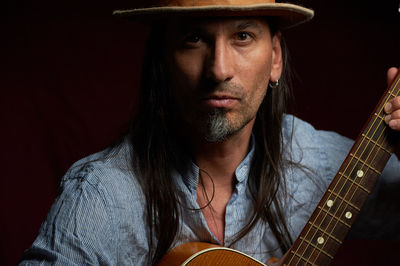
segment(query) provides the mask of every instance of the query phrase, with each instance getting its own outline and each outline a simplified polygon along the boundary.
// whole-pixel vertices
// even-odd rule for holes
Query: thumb
[[[387,83],[390,84],[391,84],[391,83],[394,79],[396,75],[399,70],[399,69],[395,67],[391,67],[387,72]]]

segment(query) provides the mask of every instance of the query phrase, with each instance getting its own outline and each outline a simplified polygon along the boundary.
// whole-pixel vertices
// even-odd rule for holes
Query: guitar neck
[[[394,149],[395,133],[387,127],[384,121],[384,106],[391,99],[399,95],[400,91],[400,72],[385,92],[359,135],[350,151],[309,220],[292,246],[282,264],[283,265],[328,265],[333,258],[355,220],[368,196],[370,194]]]

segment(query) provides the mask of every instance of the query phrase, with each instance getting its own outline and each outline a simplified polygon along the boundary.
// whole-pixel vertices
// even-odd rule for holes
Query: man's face
[[[170,85],[178,114],[185,124],[193,133],[202,137],[211,142],[222,141],[245,128],[249,128],[253,126],[257,111],[266,93],[269,80],[275,81],[280,78],[282,63],[281,58],[280,35],[271,36],[268,25],[263,19],[247,18],[245,19],[229,19],[187,20],[170,22],[167,30],[166,59]]]

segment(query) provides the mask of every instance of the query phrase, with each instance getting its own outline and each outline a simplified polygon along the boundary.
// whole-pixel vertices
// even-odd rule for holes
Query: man
[[[153,29],[149,37],[143,71],[140,109],[129,136],[115,146],[77,162],[66,174],[61,185],[62,192],[53,206],[34,244],[24,255],[24,263],[40,261],[62,264],[127,264],[136,265],[156,263],[172,248],[180,244],[193,241],[209,242],[236,248],[264,262],[272,256],[281,257],[300,232],[350,147],[351,141],[334,133],[317,131],[306,123],[284,113],[288,98],[285,62],[285,51],[281,42],[281,29],[309,20],[313,14],[311,10],[291,4],[276,4],[272,1],[206,1],[206,5],[196,1],[175,0],[147,3],[143,8],[116,12],[120,14],[153,21]],[[400,130],[400,99],[396,98],[386,105],[386,122],[395,130]],[[395,177],[400,167],[396,158],[392,158],[383,175],[383,180]],[[392,80],[397,69],[390,69],[389,75]]]

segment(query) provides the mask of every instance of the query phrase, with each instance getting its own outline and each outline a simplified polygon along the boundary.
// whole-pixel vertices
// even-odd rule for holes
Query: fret
[[[347,179],[343,178],[338,174],[339,176],[335,182],[335,187],[331,186],[330,188],[337,193],[353,204],[360,207],[364,202],[367,198],[370,193],[359,187],[361,186],[365,188],[370,191],[371,191],[374,186],[376,181],[375,177],[377,177],[376,173],[368,169],[368,168],[363,171],[362,169],[354,168],[351,174],[355,183],[361,185],[353,185],[354,183],[348,181]]]
[[[338,244],[342,244],[342,241],[341,241],[333,235],[329,233],[325,230],[316,225],[311,222],[308,222],[311,226],[322,232],[330,238],[336,241]]]
[[[344,178],[338,178],[335,187],[331,187],[330,189],[340,195],[346,200],[350,202],[356,206],[362,206],[362,204],[369,194],[357,186],[354,186]],[[361,181],[365,187],[372,188],[374,184],[366,183],[370,181],[370,177],[375,175],[376,174],[372,172],[368,174],[368,178],[360,178],[360,180],[358,180],[358,175],[356,178],[355,182],[357,182]],[[353,174],[355,176],[358,174],[354,172],[363,172],[359,170],[355,170],[354,169]]]
[[[370,129],[365,131],[366,135],[371,135],[368,137],[377,142],[378,142],[380,138],[382,142],[382,138],[380,137],[383,137],[383,141],[385,141],[384,133],[387,128],[387,125],[381,121],[376,121],[376,119],[372,121],[370,121]]]
[[[317,208],[319,209],[330,216],[331,217],[335,219],[335,220],[340,222],[340,223],[344,225],[348,228],[351,228],[351,225],[347,223],[338,217],[337,217],[329,212],[330,211],[326,210],[323,208],[319,206]]]
[[[333,256],[324,250],[320,248],[316,245],[314,244],[310,241],[302,237],[299,238],[306,243],[310,246],[311,246],[315,249],[327,256],[331,259],[333,259]]]
[[[345,160],[342,164],[337,175],[334,178],[300,235],[294,243],[288,256],[282,261],[284,265],[309,265],[310,263],[318,265],[328,265],[354,222],[363,204],[366,200],[394,149],[393,145],[396,137],[384,122],[385,115],[384,110],[384,105],[392,98],[398,96],[400,88],[400,71],[393,82],[380,99],[378,104],[368,119],[362,131],[359,135]]]
[[[364,191],[362,192],[368,194],[368,192],[364,190],[367,189],[370,193],[375,184],[376,178],[378,175],[376,172],[371,170],[365,166],[361,163],[351,158],[344,162],[348,165],[346,168],[342,167],[335,178],[337,178],[334,183],[341,183],[346,182],[350,184],[344,186],[349,189],[356,188],[359,192]],[[375,158],[369,158],[368,161],[379,162],[387,156],[389,157],[390,155],[384,153],[379,156]],[[351,186],[351,179],[358,185]],[[341,174],[349,179],[342,178]],[[358,184],[359,185],[366,189],[359,188]]]
[[[375,116],[384,122],[384,116],[382,116],[376,113],[374,113]],[[374,120],[374,122],[375,122],[375,121]]]
[[[345,208],[347,205],[342,204],[339,209],[337,214],[335,211],[329,212],[324,210],[323,212],[320,211],[319,215],[313,217],[310,222],[321,229],[324,228],[325,232],[330,235],[335,237],[335,244],[338,244],[337,240],[341,241],[344,240],[339,237],[350,228],[338,220],[346,221],[350,226],[351,220],[346,218],[344,214],[349,211],[353,213],[358,213],[350,207]],[[311,227],[311,226],[307,224],[310,228],[308,228],[308,232],[313,232],[313,235],[319,231],[315,227]],[[309,238],[311,234],[308,234],[303,237]],[[341,213],[343,215],[337,215]]]
[[[351,183],[346,180],[346,179],[338,177],[336,181],[330,188],[338,193],[343,194],[341,195],[345,196],[347,191],[349,191],[353,188]],[[332,195],[327,195],[332,202],[335,201],[335,198],[331,198]],[[347,200],[351,200],[351,198],[346,198]],[[332,206],[327,205],[329,206],[327,207],[332,207]],[[333,208],[334,210],[335,206],[333,206]],[[328,201],[327,203],[329,203]]]
[[[343,241],[342,237],[344,232],[347,232],[351,225],[355,220],[359,212],[353,207],[337,199],[336,201],[332,201],[334,206],[330,207],[326,206],[318,209],[319,214],[312,217],[309,221],[317,225],[321,228],[323,228],[332,235],[341,241]],[[362,199],[360,200],[356,194],[355,196],[358,204],[362,203]],[[366,199],[367,195],[368,194],[363,193]]]
[[[390,155],[393,154],[383,146],[366,135],[364,134],[362,134],[362,138],[363,137],[369,141],[370,142],[371,142],[376,146]]]
[[[337,243],[321,234],[317,234],[313,238],[308,240],[300,237],[300,241],[302,241],[300,248],[297,253],[300,253],[301,255],[307,262],[300,261],[296,263],[290,265],[327,265],[326,262],[331,260],[333,250],[337,250],[341,245]],[[314,245],[310,245],[310,243],[314,243]],[[318,246],[318,249],[314,248]]]
[[[314,266],[315,266],[317,265],[313,264],[308,260],[301,255],[297,253],[292,250],[289,252],[299,259],[305,262],[306,263],[308,263]],[[285,265],[289,265],[287,264],[282,264]]]
[[[399,95],[393,94],[392,90],[391,92],[390,90],[389,95],[393,97],[393,98],[398,96]]]
[[[352,207],[358,211],[360,211],[360,208],[356,206],[352,203],[344,198],[342,196],[335,192],[330,189],[328,189],[329,192],[344,202],[348,205]]]
[[[381,137],[384,136],[383,132],[378,132],[378,133],[376,132],[380,129],[378,127],[375,131],[371,132],[365,132],[368,137],[372,140],[376,142],[377,142],[381,141]],[[385,124],[384,126],[386,126]]]
[[[384,146],[388,147],[387,142],[381,139],[386,139],[387,135],[386,132],[380,132],[380,134],[375,134],[372,138],[367,136],[363,133],[360,137],[360,143],[356,143],[363,146],[363,148],[356,150],[352,153],[356,158],[369,166],[370,165],[376,166],[376,159],[382,156],[390,156],[391,152]],[[374,169],[379,171],[383,170],[375,167]]]
[[[356,156],[352,153],[350,153],[350,156],[354,158],[360,162],[365,165],[370,169],[377,173],[379,175],[381,175],[381,172],[376,169],[372,166],[368,164],[363,160],[362,160]]]
[[[356,182],[349,177],[343,173],[342,172],[338,172],[338,174],[346,179],[346,180],[351,182],[351,183],[364,191],[369,194],[371,193],[371,191],[364,187],[360,184]]]
[[[310,227],[310,225],[307,225],[309,233],[304,236],[304,240],[308,241],[303,241],[303,245],[307,245],[307,249],[304,249],[303,256],[307,258],[314,263],[318,265],[326,265],[326,261],[330,259],[329,255],[333,256],[340,246],[340,243],[329,237],[314,227]],[[340,235],[344,232],[338,231],[339,235]],[[319,248],[316,251],[315,247]],[[308,244],[312,243],[314,246]],[[328,224],[331,224],[330,220]],[[320,251],[322,250],[326,253]]]
[[[374,113],[373,115],[375,118],[369,123],[371,123],[369,131],[370,133],[371,131],[372,135],[370,138],[376,141],[378,141],[383,135],[387,127],[386,123],[384,121],[385,114],[381,115],[383,114]],[[385,140],[384,137],[383,140]]]

